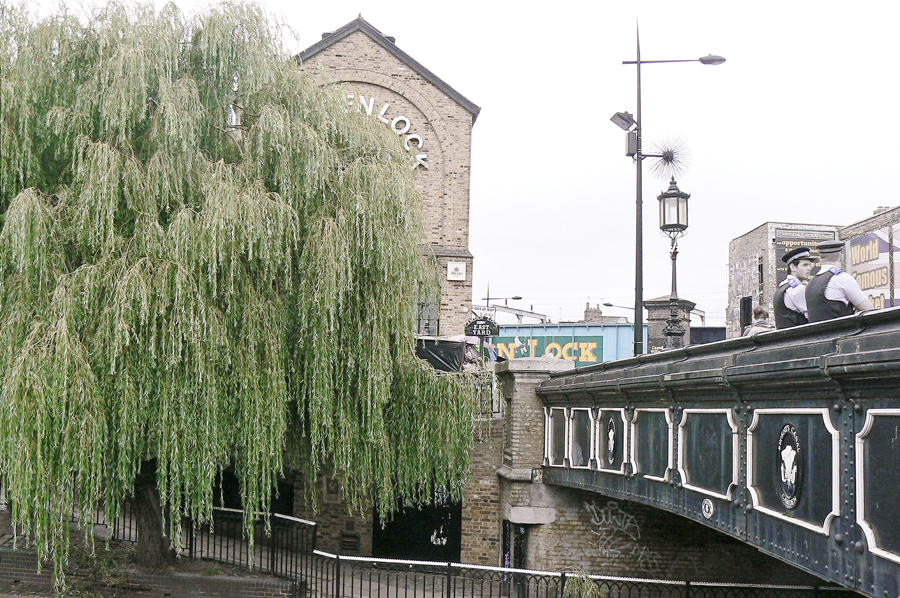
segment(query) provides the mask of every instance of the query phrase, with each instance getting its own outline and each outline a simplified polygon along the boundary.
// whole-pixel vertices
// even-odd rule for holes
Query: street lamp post
[[[679,190],[674,177],[672,177],[668,190],[658,195],[659,204],[660,228],[671,240],[671,246],[670,253],[672,269],[672,278],[670,300],[670,313],[664,332],[666,336],[665,349],[673,349],[682,347],[685,328],[681,324],[681,318],[679,314],[676,279],[677,239],[684,235],[688,225],[688,200],[690,195]]]
[[[637,100],[636,117],[632,117],[629,113],[617,113],[610,119],[628,133],[628,146],[627,155],[633,156],[636,163],[636,228],[635,251],[635,294],[634,355],[643,354],[643,299],[642,212],[642,162],[645,157],[661,157],[642,153],[641,71],[641,64],[648,64],[686,62],[699,62],[705,65],[718,65],[725,62],[725,57],[710,55],[698,59],[676,60],[659,60],[645,61],[641,59],[639,36],[638,30],[636,61],[623,61],[623,64],[634,64],[637,68]]]

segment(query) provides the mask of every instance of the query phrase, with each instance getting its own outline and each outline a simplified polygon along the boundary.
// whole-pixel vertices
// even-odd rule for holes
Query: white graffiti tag
[[[621,508],[618,502],[610,501],[599,507],[594,501],[585,501],[585,507],[589,514],[594,527],[591,531],[596,538],[591,544],[597,548],[603,561],[600,566],[607,566],[627,556],[633,563],[635,559],[640,570],[652,574],[659,574],[662,570],[661,555],[640,544],[641,530],[636,518]]]

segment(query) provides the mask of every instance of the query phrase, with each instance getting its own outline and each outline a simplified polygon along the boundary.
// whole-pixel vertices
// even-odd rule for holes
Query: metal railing
[[[577,575],[564,573],[445,563],[410,561],[343,556],[314,551],[315,566],[311,577],[299,581],[296,594],[316,598],[646,598],[858,598],[859,594],[834,586],[788,586],[709,583]]]
[[[244,536],[243,512],[239,510],[216,508],[213,513],[213,521],[190,534],[186,557],[193,559],[210,560],[266,572],[296,581],[310,576],[314,567],[312,556],[315,549],[315,523],[279,514],[270,514],[270,529],[267,535],[262,517],[257,520],[254,530],[254,540],[255,548],[251,556],[248,540]]]
[[[179,553],[183,557],[199,560],[208,560],[270,573],[277,576],[294,580],[304,579],[312,574],[314,566],[312,558],[316,540],[316,530],[314,522],[274,513],[269,516],[270,533],[266,532],[264,520],[261,516],[256,520],[254,528],[254,549],[251,553],[248,539],[244,535],[244,511],[225,508],[214,508],[211,522],[195,527],[189,519],[182,522],[183,544]],[[137,532],[127,503],[112,526],[111,539],[129,543],[137,543]]]
[[[255,549],[252,554],[244,534],[243,511],[215,507],[211,523],[195,527],[188,521],[183,522],[184,544],[180,553],[184,557],[250,568],[292,581],[294,596],[313,598],[859,598],[858,593],[836,586],[792,586],[714,583],[615,577],[459,564],[343,556],[316,550],[316,523],[277,514],[270,515],[270,534],[266,533],[263,520],[259,520],[254,529]],[[109,528],[111,538],[128,543],[137,542],[137,532],[127,505]],[[93,517],[95,525],[108,526],[102,509]]]

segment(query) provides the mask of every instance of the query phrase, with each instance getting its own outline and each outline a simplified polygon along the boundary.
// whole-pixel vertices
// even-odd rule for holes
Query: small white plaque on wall
[[[452,281],[466,281],[466,262],[448,262],[447,269],[447,280]]]

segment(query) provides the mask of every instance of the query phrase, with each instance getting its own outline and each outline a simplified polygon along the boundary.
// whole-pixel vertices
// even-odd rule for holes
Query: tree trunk
[[[155,461],[144,461],[135,483],[134,496],[129,500],[137,534],[136,559],[137,564],[156,569],[163,567],[174,559],[174,552],[169,547],[170,543],[165,534],[163,517],[159,494],[156,481],[156,466]]]

